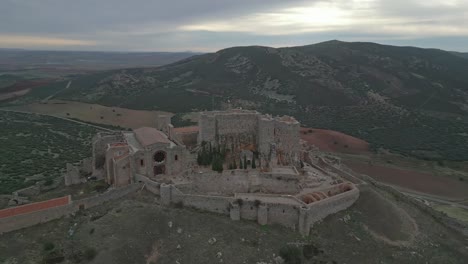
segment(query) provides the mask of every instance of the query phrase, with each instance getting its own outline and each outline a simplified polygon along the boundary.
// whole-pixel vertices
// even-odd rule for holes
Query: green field
[[[468,224],[468,210],[459,207],[447,205],[436,205],[438,206],[434,206],[434,209],[445,213],[449,216],[465,223]]]
[[[38,181],[43,181],[47,184],[52,180],[61,176],[61,172],[65,169],[66,163],[75,163],[91,155],[91,140],[93,136],[98,130],[94,128],[57,118],[32,114],[26,114],[0,111],[0,194],[5,194],[34,184]]]

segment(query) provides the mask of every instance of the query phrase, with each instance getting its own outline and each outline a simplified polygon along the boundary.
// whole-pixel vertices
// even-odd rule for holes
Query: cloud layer
[[[79,0],[4,0],[0,9],[0,47],[15,47],[45,49],[113,50],[154,51],[172,51],[176,50],[211,51],[231,46],[242,45],[288,46],[309,44],[330,39],[338,39],[352,41],[372,41],[391,44],[441,48],[468,52],[468,0],[338,0],[268,0],[175,0],[171,1],[153,0]]]

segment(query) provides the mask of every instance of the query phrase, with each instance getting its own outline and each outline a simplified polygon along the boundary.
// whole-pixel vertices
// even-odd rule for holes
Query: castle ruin
[[[308,235],[313,224],[327,216],[349,207],[359,198],[359,191],[353,181],[340,176],[335,167],[300,142],[299,135],[300,123],[290,116],[274,117],[247,110],[200,112],[198,126],[174,128],[168,115],[159,116],[156,127],[144,127],[128,131],[100,132],[92,139],[93,155],[91,161],[84,162],[81,170],[69,165],[65,177],[67,185],[76,184],[88,181],[79,175],[80,170],[89,171],[90,178],[103,180],[111,186],[106,193],[76,201],[63,197],[64,204],[57,205],[54,201],[47,203],[49,207],[27,213],[18,215],[9,209],[0,210],[0,233],[18,229],[73,213],[144,188],[159,198],[160,204],[168,206],[175,204],[229,216],[234,222],[243,219],[256,221],[260,224],[278,224]],[[28,206],[21,210],[30,210]]]

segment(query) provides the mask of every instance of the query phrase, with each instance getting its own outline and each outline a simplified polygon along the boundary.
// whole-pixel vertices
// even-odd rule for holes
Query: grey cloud
[[[7,0],[0,9],[0,32],[21,33],[83,33],[101,30],[117,30],[123,28],[130,28],[149,24],[164,29],[171,25],[177,25],[195,20],[214,17],[229,20],[229,18],[250,12],[264,11],[312,1],[289,1],[275,0],[266,2],[262,0],[238,0],[234,1],[216,0],[180,0],[176,1],[124,0]]]
[[[209,51],[236,45],[254,45],[287,46],[308,44],[331,39],[338,39],[354,41],[373,41],[394,44],[425,46],[466,51],[468,36],[453,35],[447,34],[443,36],[412,36],[407,32],[390,32],[386,34],[366,31],[367,27],[375,29],[375,25],[362,25],[345,29],[339,27],[322,32],[313,33],[309,32],[285,34],[263,34],[256,25],[251,25],[249,32],[199,31],[181,31],[180,26],[216,21],[222,21],[228,24],[245,17],[260,13],[276,12],[288,8],[311,6],[317,3],[338,6],[344,10],[353,10],[361,12],[355,16],[361,18],[372,16],[382,20],[388,26],[459,26],[468,22],[468,1],[459,1],[451,5],[427,5],[437,0],[422,1],[418,0],[357,0],[268,0],[174,0],[170,1],[152,0],[3,0],[0,4],[0,35],[27,35],[96,41],[96,46],[68,46],[61,49],[118,50],[191,50]],[[41,46],[33,46],[30,48],[48,48]]]

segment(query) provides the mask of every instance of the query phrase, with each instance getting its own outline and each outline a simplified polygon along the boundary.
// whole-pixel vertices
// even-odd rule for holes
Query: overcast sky
[[[468,52],[468,0],[266,0],[172,0],[168,1],[156,0],[0,0],[0,48],[11,48],[70,50],[139,51],[196,51],[207,52],[233,46],[260,45],[277,47],[303,45],[334,39],[346,41],[369,41],[388,44],[428,47]]]

